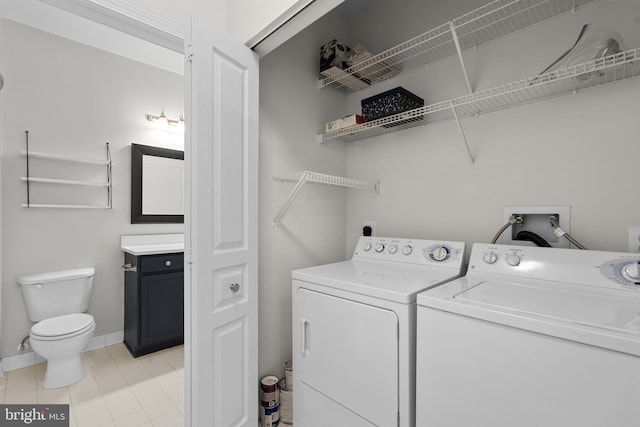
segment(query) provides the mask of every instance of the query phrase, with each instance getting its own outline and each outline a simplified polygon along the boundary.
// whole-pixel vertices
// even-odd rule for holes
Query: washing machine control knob
[[[398,248],[398,246],[396,245],[390,245],[388,251],[391,254],[395,254],[397,252]]]
[[[385,245],[381,243],[380,243],[376,245],[375,251],[378,253],[382,253],[384,251],[385,247]]]
[[[507,264],[514,267],[519,265],[521,261],[521,260],[520,256],[513,254],[509,254],[511,255],[507,255],[506,260]]]
[[[440,262],[444,261],[448,259],[450,255],[450,251],[444,246],[440,246],[430,250],[432,251],[428,254],[430,258],[435,261]]]
[[[365,242],[363,245],[363,250],[366,251],[370,251],[372,247],[372,244],[369,242]]]
[[[630,280],[634,282],[640,282],[640,259],[638,259],[624,266],[622,270],[624,276]]]
[[[487,253],[483,256],[484,261],[488,264],[494,264],[498,259],[498,257],[496,253],[492,251]]]
[[[411,254],[413,251],[413,249],[411,245],[405,245],[402,250],[402,253],[407,256]]]

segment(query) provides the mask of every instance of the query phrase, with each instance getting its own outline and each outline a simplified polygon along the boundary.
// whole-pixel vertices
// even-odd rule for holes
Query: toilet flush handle
[[[133,266],[132,263],[127,263],[121,266],[124,270],[126,272],[137,272],[137,266]]]

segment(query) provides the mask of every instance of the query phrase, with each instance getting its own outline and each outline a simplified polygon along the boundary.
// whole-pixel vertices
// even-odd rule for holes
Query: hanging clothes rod
[[[273,226],[278,229],[280,222],[295,199],[305,184],[308,183],[321,184],[368,191],[380,192],[380,183],[372,183],[343,177],[308,171],[302,171],[291,175],[273,178],[274,180],[282,182],[296,182],[296,184],[279,212],[273,222]]]

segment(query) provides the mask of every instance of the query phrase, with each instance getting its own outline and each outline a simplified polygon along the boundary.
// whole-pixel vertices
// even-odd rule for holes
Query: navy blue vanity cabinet
[[[136,256],[125,252],[125,296],[124,343],[133,356],[136,357],[166,348],[182,344],[184,336],[184,280],[183,253],[157,254]]]

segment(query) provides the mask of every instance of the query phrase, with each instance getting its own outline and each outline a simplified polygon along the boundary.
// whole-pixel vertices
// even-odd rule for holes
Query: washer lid
[[[522,314],[547,317],[551,320],[567,321],[602,328],[640,333],[640,305],[637,297],[635,301],[618,295],[600,295],[584,292],[578,292],[561,286],[557,288],[537,287],[524,284],[495,281],[484,281],[469,289],[454,296],[454,299],[495,310],[507,310]]]
[[[75,334],[83,331],[91,327],[94,323],[94,317],[85,313],[73,313],[75,314],[64,315],[46,319],[37,323],[32,327],[31,332],[35,336],[44,338],[49,337],[56,337]]]
[[[640,356],[640,296],[637,292],[599,288],[588,288],[584,286],[555,282],[522,279],[512,282],[496,277],[474,278],[466,277],[420,294],[417,299],[419,305],[438,309],[548,335]]]
[[[297,270],[292,273],[293,279],[314,283],[346,291],[405,304],[415,302],[417,293],[458,277],[460,272],[454,269],[415,265],[411,264],[376,260],[359,259]]]

